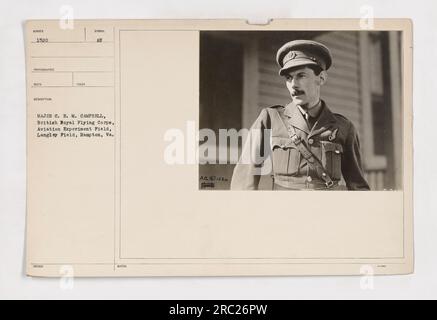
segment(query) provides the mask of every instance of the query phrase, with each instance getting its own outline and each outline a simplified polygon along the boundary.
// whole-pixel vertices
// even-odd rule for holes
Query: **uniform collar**
[[[322,109],[320,112],[319,117],[311,131],[308,127],[307,123],[303,115],[296,104],[292,102],[285,106],[284,115],[290,118],[289,123],[295,127],[303,131],[310,136],[318,134],[328,129],[332,124],[336,122],[335,117],[329,109],[325,102],[321,100],[322,105]]]
[[[320,99],[319,101],[316,106],[315,106],[310,110],[305,110],[299,105],[297,105],[297,107],[304,116],[305,117],[310,117],[314,119],[317,119],[320,115],[321,112],[323,108],[322,102]],[[314,108],[317,108],[317,113],[314,117],[311,113],[311,110],[314,110]]]

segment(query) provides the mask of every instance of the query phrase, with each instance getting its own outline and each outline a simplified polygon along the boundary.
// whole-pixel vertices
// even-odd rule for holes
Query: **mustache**
[[[302,95],[300,94],[304,94],[306,93],[302,90],[293,90],[291,95],[293,96]]]

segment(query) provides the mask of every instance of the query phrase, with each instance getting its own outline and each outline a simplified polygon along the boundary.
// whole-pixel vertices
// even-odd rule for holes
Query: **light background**
[[[437,172],[430,166],[434,158],[432,120],[437,111],[433,106],[433,93],[436,85],[430,65],[430,57],[436,56],[436,35],[431,31],[435,26],[437,4],[430,1],[417,1],[413,7],[409,1],[386,1],[382,3],[375,1],[313,1],[309,7],[306,1],[274,1],[267,7],[264,1],[240,1],[237,6],[235,1],[183,1],[163,1],[156,3],[149,1],[108,1],[104,4],[78,0],[71,4],[75,11],[75,18],[204,18],[327,18],[331,17],[360,18],[362,5],[372,5],[376,17],[413,18],[414,50],[415,184],[415,232],[416,266],[415,274],[407,276],[387,276],[374,278],[374,290],[360,290],[361,277],[277,277],[215,278],[153,278],[131,279],[75,279],[73,290],[61,289],[60,279],[32,279],[24,276],[25,185],[25,97],[24,54],[22,22],[26,19],[51,19],[60,17],[60,7],[69,3],[62,1],[23,1],[8,4],[4,2],[0,5],[0,31],[2,42],[0,49],[0,141],[2,153],[0,159],[0,298],[80,298],[207,299],[213,298],[240,299],[362,298],[437,298],[437,251],[434,247],[437,242],[437,227],[436,204],[432,201],[433,181],[437,180]]]

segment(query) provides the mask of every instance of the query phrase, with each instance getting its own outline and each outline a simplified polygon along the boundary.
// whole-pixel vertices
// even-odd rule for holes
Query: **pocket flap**
[[[283,148],[281,149],[290,148],[295,148],[295,146],[291,139],[287,137],[272,137],[271,140],[271,146],[272,150],[276,147]]]
[[[343,148],[341,144],[325,141],[321,141],[322,146],[325,152],[330,152],[343,153]]]

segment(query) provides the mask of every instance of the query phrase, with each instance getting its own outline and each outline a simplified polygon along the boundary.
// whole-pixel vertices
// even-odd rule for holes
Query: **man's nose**
[[[297,89],[299,87],[297,82],[296,79],[292,79],[291,82],[291,86],[293,89]]]

